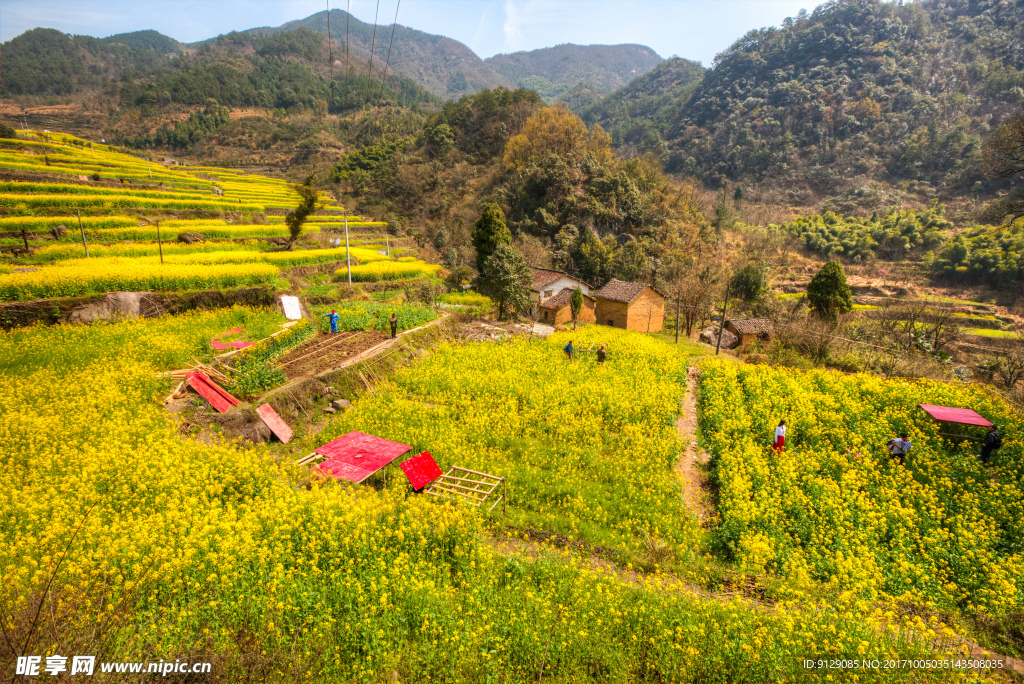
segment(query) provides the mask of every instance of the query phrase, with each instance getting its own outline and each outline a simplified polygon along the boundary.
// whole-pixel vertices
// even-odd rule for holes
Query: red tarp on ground
[[[924,404],[917,405],[934,419],[939,421],[969,425],[988,427],[993,424],[973,410],[960,408],[948,407]]]
[[[397,458],[411,450],[410,446],[380,438],[357,431],[353,431],[316,449],[315,452],[324,456],[325,460],[315,467],[320,473],[352,482],[359,483]]]
[[[293,430],[286,424],[268,403],[264,403],[255,410],[263,421],[279,439],[283,443],[287,444],[290,440],[293,434]]]
[[[213,348],[219,350],[232,349],[242,349],[255,344],[252,342],[239,341],[224,343],[217,341],[218,338],[242,332],[245,329],[241,327],[236,327],[218,334],[214,336],[210,343]]]
[[[414,489],[418,491],[438,477],[442,476],[442,471],[437,465],[429,452],[423,452],[418,455],[410,459],[399,464],[399,466],[406,475]]]
[[[234,406],[238,405],[238,400],[229,394],[221,388],[202,372],[188,373],[185,378],[186,382],[210,403],[220,412],[223,413],[229,410]]]

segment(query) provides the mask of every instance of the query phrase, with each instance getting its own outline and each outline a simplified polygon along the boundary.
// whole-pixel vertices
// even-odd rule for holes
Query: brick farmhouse
[[[565,273],[547,269],[531,268],[533,279],[531,287],[529,315],[544,322],[544,310],[540,307],[545,301],[559,294],[565,289],[572,290],[579,287],[584,295],[589,295],[591,288],[585,283]]]
[[[738,340],[737,347],[744,348],[755,340],[759,339],[766,340],[771,340],[773,329],[770,319],[764,318],[757,318],[753,319],[728,319],[724,328],[737,336]]]
[[[538,320],[544,323],[555,326],[572,321],[570,299],[575,288],[563,288],[558,293],[542,302],[539,306]],[[595,312],[595,300],[591,297],[584,294],[583,305],[576,322],[583,323],[592,323],[596,321]]]
[[[662,329],[664,320],[665,296],[655,288],[645,283],[636,283],[613,279],[605,285],[591,294],[597,304],[595,314],[597,323],[614,327],[643,332],[656,332]]]

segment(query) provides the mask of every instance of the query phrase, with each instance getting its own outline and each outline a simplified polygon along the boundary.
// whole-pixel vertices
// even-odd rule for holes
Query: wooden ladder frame
[[[446,473],[427,486],[425,493],[440,498],[467,502],[480,509],[484,505],[500,486],[502,491],[487,510],[492,512],[498,503],[503,503],[503,514],[507,497],[507,485],[506,478],[492,475],[456,466],[452,466]]]

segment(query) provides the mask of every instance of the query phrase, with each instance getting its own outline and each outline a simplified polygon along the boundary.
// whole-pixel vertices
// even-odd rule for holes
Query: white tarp
[[[294,296],[281,296],[281,302],[287,319],[292,320],[302,319],[302,316],[300,305],[298,298]]]

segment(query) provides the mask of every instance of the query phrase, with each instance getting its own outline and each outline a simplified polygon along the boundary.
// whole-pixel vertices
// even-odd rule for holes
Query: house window
[[[614,323],[613,319],[608,319],[607,324],[608,326],[613,327],[614,327]]]
[[[545,298],[549,298],[552,296],[553,292],[553,290],[548,290],[544,291],[544,296]]]
[[[546,321],[548,318],[548,311],[545,310],[543,316]]]

